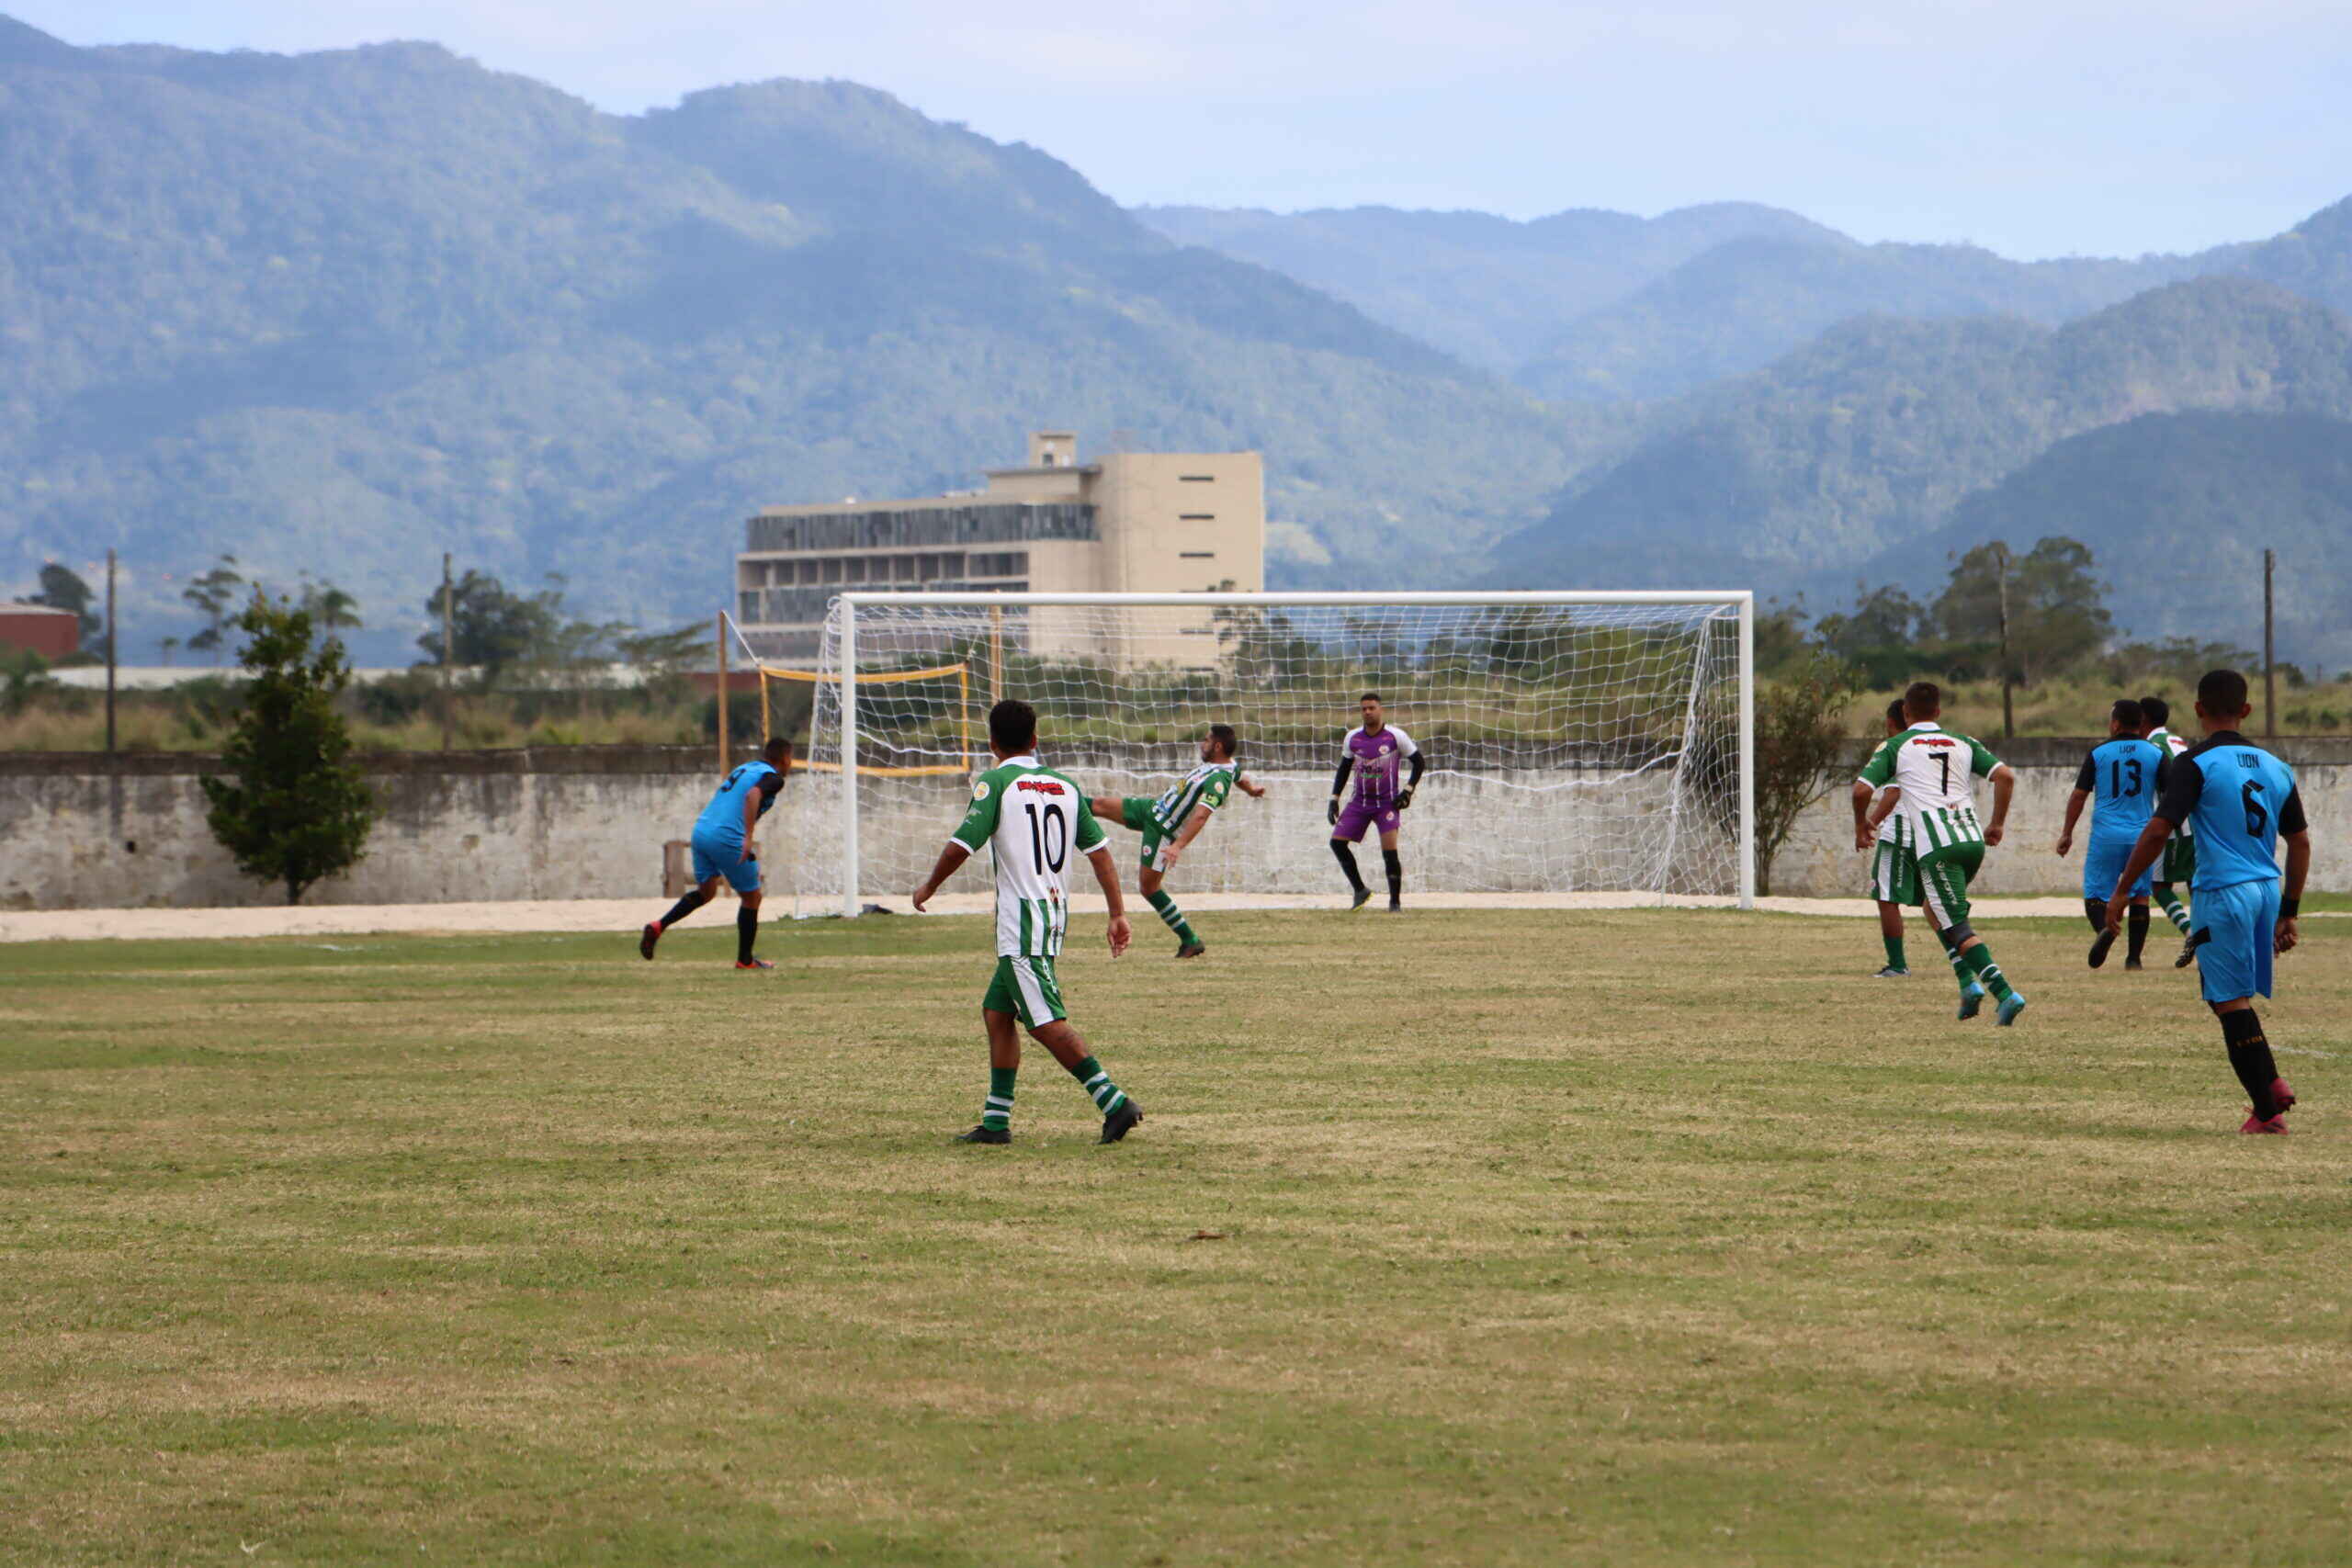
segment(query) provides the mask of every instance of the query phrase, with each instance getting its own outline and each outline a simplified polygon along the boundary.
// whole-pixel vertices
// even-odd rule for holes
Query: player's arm
[[[2092,795],[2096,784],[2096,763],[2093,755],[2086,754],[2066,807],[2063,828],[2055,846],[2055,853],[2063,857],[2070,852],[2075,829],[2085,805]]]
[[[1420,749],[1407,731],[1392,726],[1402,757],[1410,763],[1410,774],[1393,802],[1394,808],[1402,811],[1411,805],[1414,791],[1426,769],[1426,760]]]
[[[1354,764],[1352,756],[1343,752],[1334,776],[1327,814],[1327,820],[1336,826],[1344,788]]]
[[[1877,794],[1875,803],[1868,811],[1862,824],[1864,841],[1863,847],[1868,847],[1868,840],[1875,836],[1887,817],[1891,815],[1901,797],[1900,785],[1891,785]]]
[[[910,897],[914,909],[922,911],[930,898],[964,863],[992,837],[1000,822],[1001,791],[985,773],[975,782],[972,804],[965,818],[941,851],[930,874]],[[1080,797],[1080,819],[1093,828],[1095,845],[1100,846],[1104,836]]]
[[[1879,822],[1893,809],[1893,802],[1900,793],[1889,790],[1884,808],[1873,818],[1871,814],[1872,800],[1893,782],[1896,739],[1892,738],[1877,746],[1860,771],[1851,792],[1857,849],[1869,851]]]
[[[2203,776],[2201,768],[2188,761],[2174,765],[2160,765],[2161,789],[2150,819],[2136,840],[2109,898],[2109,931],[2121,931],[2129,889],[2155,863],[2175,829],[2190,819],[2201,794]]]
[[[1115,862],[1108,845],[1107,837],[1082,795],[1079,800],[1072,842],[1087,856],[1105,899],[1108,912],[1107,941],[1114,959],[1123,954],[1132,941],[1132,930],[1125,911],[1124,898]]]
[[[755,860],[756,854],[752,837],[756,821],[767,804],[770,795],[758,786],[746,792],[742,825],[742,841],[739,851],[739,861]]]
[[[1175,840],[1161,850],[1159,869],[1164,873],[1172,868],[1183,850],[1204,829],[1214,814],[1214,808],[1204,803],[1195,807],[1182,828]]]
[[[1990,773],[1994,796],[1993,818],[1984,828],[1984,839],[1988,846],[1999,846],[2005,835],[2007,819],[2016,787],[2016,773],[2005,763],[1996,763]]]
[[[2291,789],[2279,816],[2279,830],[2288,850],[2280,911],[2275,932],[2274,949],[2283,954],[2299,943],[2299,908],[2311,863],[2312,845],[2299,788]]]
[[[1856,847],[1860,850],[1869,850],[1873,831],[1869,819],[1870,809],[1877,792],[1869,782],[1857,778],[1851,792]]]
[[[1267,792],[1265,786],[1260,785],[1251,781],[1246,774],[1237,771],[1234,780],[1236,786],[1253,798],[1262,798]]]

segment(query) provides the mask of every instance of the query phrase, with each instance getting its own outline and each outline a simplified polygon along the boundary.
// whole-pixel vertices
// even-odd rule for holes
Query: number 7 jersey
[[[1990,774],[2001,763],[1987,749],[1972,738],[1943,730],[1934,721],[1922,721],[1886,739],[1873,753],[1859,776],[1876,790],[1893,785],[1902,792],[1883,830],[1899,846],[1923,857],[1957,844],[1982,843],[1984,835],[1973,799],[1974,779]]]
[[[971,807],[951,839],[971,852],[989,849],[995,875],[997,953],[1001,956],[1053,958],[1060,953],[1067,926],[1067,874],[1071,859],[1102,847],[1106,837],[1078,784],[1063,775],[1044,768],[1034,755],[1010,759],[976,776]]]

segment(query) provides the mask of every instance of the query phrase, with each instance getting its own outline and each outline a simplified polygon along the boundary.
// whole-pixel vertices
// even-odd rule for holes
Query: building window
[[[1184,551],[1180,553],[1180,558],[1190,559],[1215,559],[1215,551]]]
[[[1183,513],[1179,515],[1179,521],[1215,521],[1215,514],[1204,513]]]
[[[973,578],[994,578],[1024,575],[1028,569],[1028,557],[1025,551],[977,552],[968,556],[968,575]]]
[[[1179,482],[1214,482],[1214,476],[1208,475],[1182,475]]]

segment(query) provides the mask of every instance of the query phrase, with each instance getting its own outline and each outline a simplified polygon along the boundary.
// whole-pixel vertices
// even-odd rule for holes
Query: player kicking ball
[[[1940,728],[1940,689],[1934,682],[1917,682],[1906,689],[1904,699],[1910,728],[1883,742],[1853,786],[1857,848],[1867,850],[1890,817],[1898,817],[1900,840],[1916,847],[1924,908],[1966,981],[1957,1017],[1965,1020],[1976,1017],[1986,991],[1997,1000],[1997,1023],[2010,1027],[2026,1006],[1969,923],[1969,884],[1983,863],[1984,851],[2001,842],[2016,781],[2014,773],[1975,739]],[[1995,789],[1993,819],[1981,825],[1973,803],[1973,781],[1987,776]]]
[[[762,897],[760,867],[751,834],[755,821],[771,808],[792,766],[793,748],[788,739],[770,739],[760,758],[732,769],[695,822],[690,840],[695,886],[663,916],[641,928],[640,955],[650,961],[662,932],[715,898],[722,878],[741,895],[737,920],[739,945],[735,967],[741,970],[770,970],[775,964],[753,955]]]
[[[1087,857],[1108,904],[1108,943],[1115,959],[1132,941],[1114,862],[1104,831],[1075,782],[1043,766],[1036,754],[1036,716],[1028,704],[1008,699],[995,703],[989,716],[990,744],[997,764],[975,779],[971,807],[911,901],[918,912],[970,855],[988,846],[995,873],[996,969],[981,1007],[989,1050],[990,1081],[980,1122],[957,1141],[980,1145],[1007,1145],[1022,1046],[1015,1023],[1025,1029],[1073,1076],[1104,1116],[1099,1143],[1118,1143],[1144,1118],[1139,1106],[1112,1081],[1068,1021],[1055,972],[1067,926],[1066,873],[1071,850]]]
[[[1138,890],[1179,940],[1178,958],[1201,957],[1206,950],[1173,900],[1163,889],[1164,879],[1184,850],[1202,833],[1236,785],[1253,797],[1262,797],[1265,790],[1242,777],[1236,763],[1238,736],[1231,725],[1212,724],[1199,741],[1200,762],[1183,779],[1159,796],[1093,796],[1089,804],[1094,818],[1114,820],[1142,835]]]
[[[2159,768],[2167,759],[2161,749],[2142,737],[2145,723],[2139,702],[2122,698],[2112,705],[2109,739],[2087,753],[2069,799],[2055,852],[2062,859],[2071,852],[2075,826],[2086,803],[2095,802],[2083,873],[2084,910],[2096,935],[2086,961],[2093,969],[2103,966],[2116,938],[2108,922],[2108,897],[2147,822],[2155,795]],[[2140,970],[2150,924],[2150,883],[2144,874],[2130,886],[2128,970]]]
[[[2252,1102],[2244,1134],[2285,1134],[2284,1116],[2297,1098],[2278,1072],[2253,999],[2272,995],[2274,955],[2293,950],[2299,941],[2298,912],[2312,854],[2305,813],[2292,770],[2271,753],[2246,741],[2237,728],[2250,713],[2245,677],[2235,671],[2216,670],[2199,679],[2195,707],[2207,739],[2165,762],[2156,803],[2109,897],[2108,929],[2110,939],[2120,920],[2128,885],[2150,872],[2177,829],[2193,829],[2199,857],[2192,886],[2201,996],[2220,1022],[2228,1059]],[[2288,845],[2283,890],[2276,847],[2282,837]]]
[[[1383,702],[1377,694],[1365,692],[1360,699],[1361,725],[1346,732],[1326,817],[1333,829],[1329,845],[1352,890],[1351,911],[1363,908],[1372,896],[1359,871],[1352,848],[1371,827],[1378,829],[1389,893],[1388,910],[1401,909],[1402,872],[1398,843],[1401,813],[1409,807],[1427,763],[1416,743],[1403,729],[1385,724]],[[1409,759],[1411,773],[1400,788],[1397,783],[1401,763]],[[1355,778],[1352,796],[1342,806],[1351,773]]]

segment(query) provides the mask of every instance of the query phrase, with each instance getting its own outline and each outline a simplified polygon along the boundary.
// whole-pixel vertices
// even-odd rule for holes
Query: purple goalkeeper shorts
[[[1359,800],[1351,800],[1342,809],[1332,830],[1332,837],[1352,843],[1361,841],[1368,827],[1376,827],[1379,832],[1385,834],[1396,831],[1399,827],[1400,814],[1393,806],[1376,808]]]

